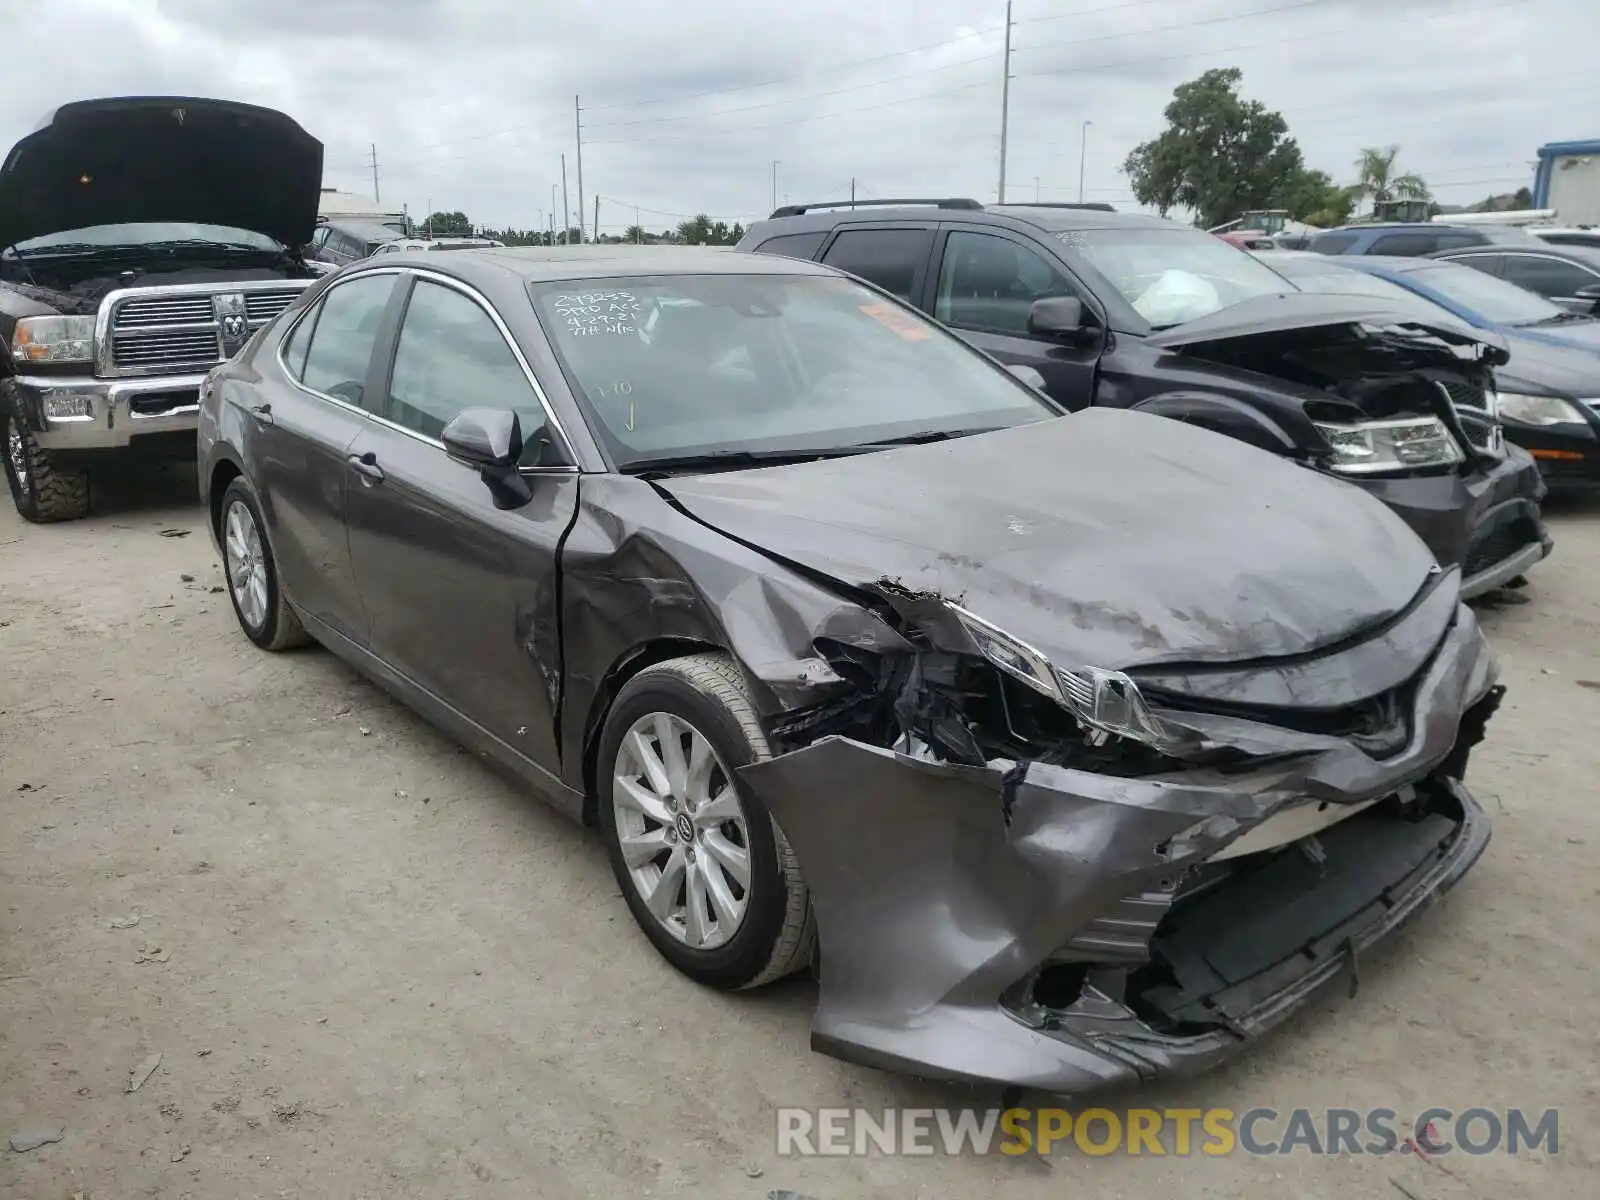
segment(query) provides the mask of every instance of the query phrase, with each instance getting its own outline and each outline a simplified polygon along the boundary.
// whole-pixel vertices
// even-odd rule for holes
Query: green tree
[[[466,215],[458,211],[451,212],[435,212],[428,217],[423,226],[424,232],[434,237],[447,236],[469,236],[472,231],[472,226]]]
[[[1396,199],[1426,200],[1431,196],[1422,176],[1413,173],[1396,173],[1396,164],[1400,151],[1398,144],[1383,148],[1364,148],[1355,163],[1358,174],[1357,183],[1350,189],[1355,199],[1369,198],[1374,204]]]
[[[677,240],[685,244],[702,245],[711,244],[713,226],[709,216],[702,213],[689,220],[680,223],[677,229]]]
[[[1349,190],[1336,185],[1328,174],[1319,170],[1305,170],[1285,188],[1280,206],[1287,209],[1292,219],[1312,225],[1325,228],[1345,223],[1350,217],[1355,201]]]
[[[654,240],[649,238],[642,226],[636,225],[632,225],[627,228],[623,235],[623,241],[631,243],[643,243],[648,240]]]
[[[1194,210],[1201,225],[1209,227],[1237,218],[1246,209],[1284,207],[1282,199],[1304,174],[1302,154],[1280,114],[1238,95],[1243,73],[1237,68],[1213,69],[1177,87],[1163,114],[1168,126],[1158,137],[1136,146],[1123,164],[1138,202],[1155,207],[1163,214],[1180,205]]]

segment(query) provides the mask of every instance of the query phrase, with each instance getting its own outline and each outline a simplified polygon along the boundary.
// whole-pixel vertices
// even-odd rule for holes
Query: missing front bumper
[[[1276,731],[1285,759],[1243,774],[1197,770],[1157,779],[1117,778],[1035,763],[1004,769],[930,763],[837,736],[740,770],[784,830],[806,872],[821,935],[821,980],[812,1047],[861,1064],[932,1078],[1006,1084],[1071,1095],[1112,1083],[1205,1069],[1284,1019],[1361,953],[1463,876],[1490,837],[1487,818],[1454,777],[1457,741],[1499,698],[1476,625],[1463,619],[1417,684],[1408,743],[1381,761],[1338,739]],[[1366,829],[1413,793],[1432,800],[1423,837],[1401,836],[1392,853],[1345,854],[1344,833],[1319,835],[1340,845],[1342,863],[1387,863],[1383,870],[1344,876],[1341,905],[1318,887],[1303,888],[1296,911],[1267,926],[1289,954],[1252,961],[1239,950],[1213,980],[1200,971],[1207,953],[1227,951],[1228,938],[1207,948],[1187,924],[1205,911],[1185,901],[1183,887],[1230,846],[1308,806],[1347,808]],[[1039,990],[1040,975],[1063,963],[1080,964],[1079,988],[1066,996]]]

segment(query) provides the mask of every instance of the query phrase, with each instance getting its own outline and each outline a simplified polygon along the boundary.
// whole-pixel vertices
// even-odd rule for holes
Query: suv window
[[[1436,239],[1438,250],[1448,250],[1489,244],[1489,240],[1485,235],[1460,231],[1452,231],[1439,234]]]
[[[301,380],[307,388],[360,405],[377,332],[394,284],[394,275],[376,275],[354,279],[330,288],[323,298],[315,316]]]
[[[933,238],[933,231],[925,229],[876,229],[864,230],[848,228],[838,234],[823,258],[824,263],[865,279],[907,301],[912,301],[920,285]]]
[[[1369,248],[1368,253],[1376,255],[1418,257],[1427,255],[1440,247],[1440,235],[1426,232],[1390,234],[1378,237]]]
[[[1031,303],[1042,297],[1076,294],[1064,276],[1038,253],[1003,238],[982,233],[952,232],[948,236],[939,277],[934,317],[953,326],[1027,336]]]
[[[756,253],[772,254],[809,260],[813,258],[828,234],[825,230],[816,232],[782,235],[767,239],[754,249]]]
[[[531,451],[537,449],[537,439],[531,439],[532,432],[545,423],[544,411],[518,360],[488,312],[473,299],[452,288],[419,279],[408,300],[397,346],[385,415],[391,421],[437,441],[447,423],[467,407],[510,409],[518,414],[524,435],[532,441]]]
[[[1548,297],[1572,297],[1582,288],[1600,284],[1600,277],[1582,267],[1560,260],[1539,256],[1509,253],[1504,256],[1504,278],[1526,289]]]
[[[1314,252],[1332,255],[1341,253],[1355,244],[1359,238],[1353,233],[1331,232],[1317,235],[1309,242],[1308,249]]]

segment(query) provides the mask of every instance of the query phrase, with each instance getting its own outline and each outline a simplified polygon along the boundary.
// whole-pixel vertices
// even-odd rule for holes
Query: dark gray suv
[[[1468,597],[1520,579],[1551,548],[1539,511],[1544,489],[1537,466],[1523,450],[1505,447],[1485,398],[1494,390],[1492,367],[1507,360],[1504,340],[1439,312],[1437,319],[1369,297],[1304,294],[1262,260],[1196,228],[1098,206],[1027,205],[993,206],[957,199],[784,206],[751,228],[737,249],[820,261],[870,281],[936,318],[973,345],[1014,369],[1035,371],[1037,385],[1068,410],[1111,406],[1153,412],[1214,430],[1361,486],[1400,513],[1445,566],[1461,565]]]

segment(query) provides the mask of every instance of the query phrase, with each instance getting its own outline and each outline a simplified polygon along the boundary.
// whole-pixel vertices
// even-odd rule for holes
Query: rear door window
[[[1367,252],[1374,255],[1414,257],[1424,256],[1440,248],[1440,235],[1426,232],[1409,232],[1384,235],[1376,239]]]
[[[1332,232],[1315,236],[1308,245],[1310,250],[1317,253],[1333,255],[1342,253],[1354,245],[1358,239],[1356,234]]]
[[[812,260],[828,234],[824,231],[789,234],[767,239],[754,249],[756,253],[772,254],[806,260]]]
[[[365,388],[378,331],[396,279],[393,274],[363,276],[330,288],[322,299],[310,337],[301,379],[305,388],[358,405],[363,405]]]
[[[1028,319],[1033,301],[1044,297],[1071,296],[1077,294],[1063,274],[1039,254],[1008,239],[988,234],[958,231],[948,235],[939,276],[934,315],[939,320],[956,327],[1028,337]]]
[[[824,256],[825,263],[865,279],[909,302],[914,302],[920,291],[933,239],[932,229],[846,229],[837,235]]]
[[[1437,237],[1438,249],[1443,250],[1457,249],[1488,244],[1488,238],[1484,235],[1460,231],[1440,233]]]

